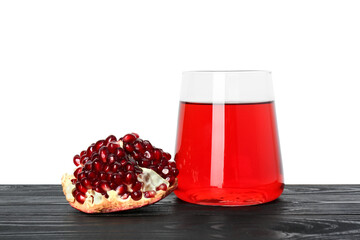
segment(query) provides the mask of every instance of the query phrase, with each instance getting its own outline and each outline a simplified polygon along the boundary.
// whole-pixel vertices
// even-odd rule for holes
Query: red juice
[[[280,152],[275,113],[274,102],[239,104],[215,104],[180,102],[179,117],[175,160],[180,172],[178,179],[178,187],[175,193],[180,199],[193,203],[207,205],[227,205],[231,206],[259,204],[271,201],[279,197],[284,189]]]

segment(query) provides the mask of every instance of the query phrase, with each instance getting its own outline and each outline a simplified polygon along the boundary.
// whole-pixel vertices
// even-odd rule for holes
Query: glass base
[[[219,206],[246,206],[262,204],[268,202],[272,201],[278,198],[281,194],[283,190],[283,183],[282,186],[277,188],[276,190],[272,189],[271,191],[258,190],[240,189],[228,189],[211,188],[201,189],[196,189],[184,191],[178,190],[175,191],[176,196],[182,200],[190,203],[202,205]]]

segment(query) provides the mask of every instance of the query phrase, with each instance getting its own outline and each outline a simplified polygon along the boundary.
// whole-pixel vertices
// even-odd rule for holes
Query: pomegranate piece
[[[83,151],[73,157],[73,162],[76,168],[73,174],[64,174],[62,178],[62,183],[63,191],[67,199],[71,206],[81,211],[88,213],[113,212],[137,208],[157,202],[171,193],[177,186],[177,180],[176,178],[179,173],[175,161],[171,160],[171,155],[161,149],[154,146],[147,140],[140,139],[138,134],[134,133],[130,133],[125,135],[118,140],[113,134],[92,144]]]

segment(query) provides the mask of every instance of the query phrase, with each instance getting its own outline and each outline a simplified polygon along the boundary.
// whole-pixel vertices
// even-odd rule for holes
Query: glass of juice
[[[274,200],[280,196],[284,188],[281,158],[275,111],[271,71],[242,70],[240,71],[192,71],[183,73],[180,101],[176,149],[175,159],[179,168],[178,187],[175,193],[178,198],[191,203],[205,205],[234,206],[254,205],[268,202]]]

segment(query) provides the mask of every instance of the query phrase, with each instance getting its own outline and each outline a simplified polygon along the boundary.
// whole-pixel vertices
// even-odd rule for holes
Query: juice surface
[[[180,172],[178,179],[178,189],[174,192],[180,199],[194,203],[208,205],[227,205],[234,206],[259,204],[274,200],[281,195],[284,186],[274,104],[273,102],[242,104],[209,104],[180,102],[176,152],[175,158]]]

